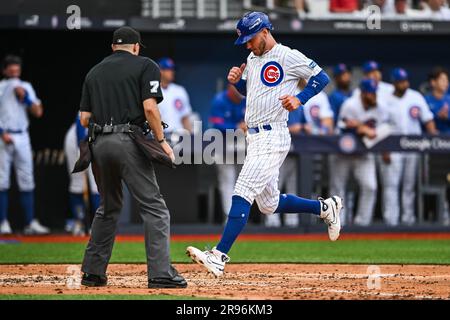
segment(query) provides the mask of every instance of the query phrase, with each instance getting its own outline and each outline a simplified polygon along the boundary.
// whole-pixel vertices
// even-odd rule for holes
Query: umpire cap
[[[252,39],[258,32],[264,29],[273,30],[273,27],[268,17],[265,13],[261,12],[251,12],[245,14],[239,21],[236,28],[239,36],[237,40],[235,41],[235,45],[241,45]]]
[[[139,45],[145,48],[141,41],[141,37],[139,32],[132,28],[128,26],[124,26],[115,30],[113,34],[113,38],[112,43],[120,45],[125,44],[134,44],[139,43]]]

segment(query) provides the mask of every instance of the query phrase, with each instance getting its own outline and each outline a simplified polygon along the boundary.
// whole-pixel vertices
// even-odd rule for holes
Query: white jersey
[[[353,95],[353,96],[345,101],[342,106],[339,114],[338,123],[339,128],[342,129],[344,128],[343,123],[344,120],[355,120],[368,126],[372,128],[375,128],[381,124],[389,121],[389,115],[385,112],[383,108],[378,105],[366,110],[363,105],[360,95],[358,96]]]
[[[29,122],[26,104],[20,103],[15,94],[14,89],[19,86],[23,88],[28,92],[30,99],[34,102],[38,100],[35,92],[31,84],[16,78],[14,79],[5,79],[0,81],[0,126],[3,130],[24,131],[28,130]]]
[[[182,120],[185,116],[189,116],[191,114],[192,110],[190,103],[188,94],[184,87],[180,85],[174,83],[170,83],[167,88],[162,88],[163,97],[163,101],[158,105],[161,115],[162,120],[170,126],[165,131],[177,131],[183,128]]]
[[[402,97],[398,97],[392,94],[388,99],[385,107],[386,109],[386,113],[389,113],[395,128],[396,133],[408,135],[418,135],[422,134],[422,130],[421,125],[433,119],[433,115],[427,103],[422,94],[415,90],[411,89],[408,89]]]
[[[315,62],[296,50],[280,44],[276,44],[272,49],[261,56],[256,56],[251,52],[247,59],[247,64],[241,79],[246,80],[246,92],[247,90],[245,121],[248,127],[255,127],[260,125],[287,121],[289,112],[283,108],[279,98],[284,95],[295,95],[298,90],[297,86],[300,79],[309,80],[310,77],[318,74],[322,70]]]
[[[328,118],[333,118],[334,114],[329,103],[328,96],[322,91],[316,95],[309,100],[306,104],[302,106],[304,113],[306,122],[311,126],[312,130],[312,134],[319,134],[322,129],[321,120]]]

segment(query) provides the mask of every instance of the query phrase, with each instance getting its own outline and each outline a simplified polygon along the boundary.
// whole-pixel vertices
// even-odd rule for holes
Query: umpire
[[[112,46],[113,53],[91,69],[85,78],[80,106],[82,126],[89,127],[89,150],[91,154],[93,170],[101,197],[101,204],[96,213],[92,225],[91,237],[87,246],[82,266],[83,275],[81,284],[88,286],[104,286],[107,282],[106,271],[112,251],[119,216],[122,206],[122,181],[124,181],[138,205],[144,224],[145,242],[148,270],[148,288],[186,288],[187,283],[171,264],[169,248],[170,236],[170,215],[159,189],[152,164],[144,154],[136,140],[134,133],[143,128],[143,124],[147,121],[155,139],[160,145],[161,153],[169,159],[174,160],[173,151],[164,138],[160,115],[157,104],[163,100],[160,84],[160,69],[151,59],[139,56],[141,44],[140,33],[129,27],[121,27],[114,32]]]

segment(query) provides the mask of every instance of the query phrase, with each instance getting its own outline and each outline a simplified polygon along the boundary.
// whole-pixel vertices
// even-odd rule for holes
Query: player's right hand
[[[11,137],[12,136],[7,133],[3,133],[1,136],[1,137],[5,144],[9,144],[13,143],[13,141]]]
[[[170,145],[165,141],[161,143],[161,145],[165,153],[171,158],[172,162],[176,161],[175,160],[175,159],[174,153]]]
[[[240,67],[236,67],[236,66],[230,69],[227,79],[232,84],[236,84],[241,78],[246,65],[244,62]]]

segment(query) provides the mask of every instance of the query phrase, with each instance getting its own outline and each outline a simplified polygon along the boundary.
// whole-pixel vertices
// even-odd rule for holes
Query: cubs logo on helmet
[[[412,119],[418,119],[420,116],[420,108],[417,106],[412,106],[409,110],[409,114]]]
[[[283,79],[284,75],[283,69],[282,68],[280,64],[274,61],[272,61],[267,63],[262,67],[261,72],[261,80],[263,84],[270,87],[278,85]]]

